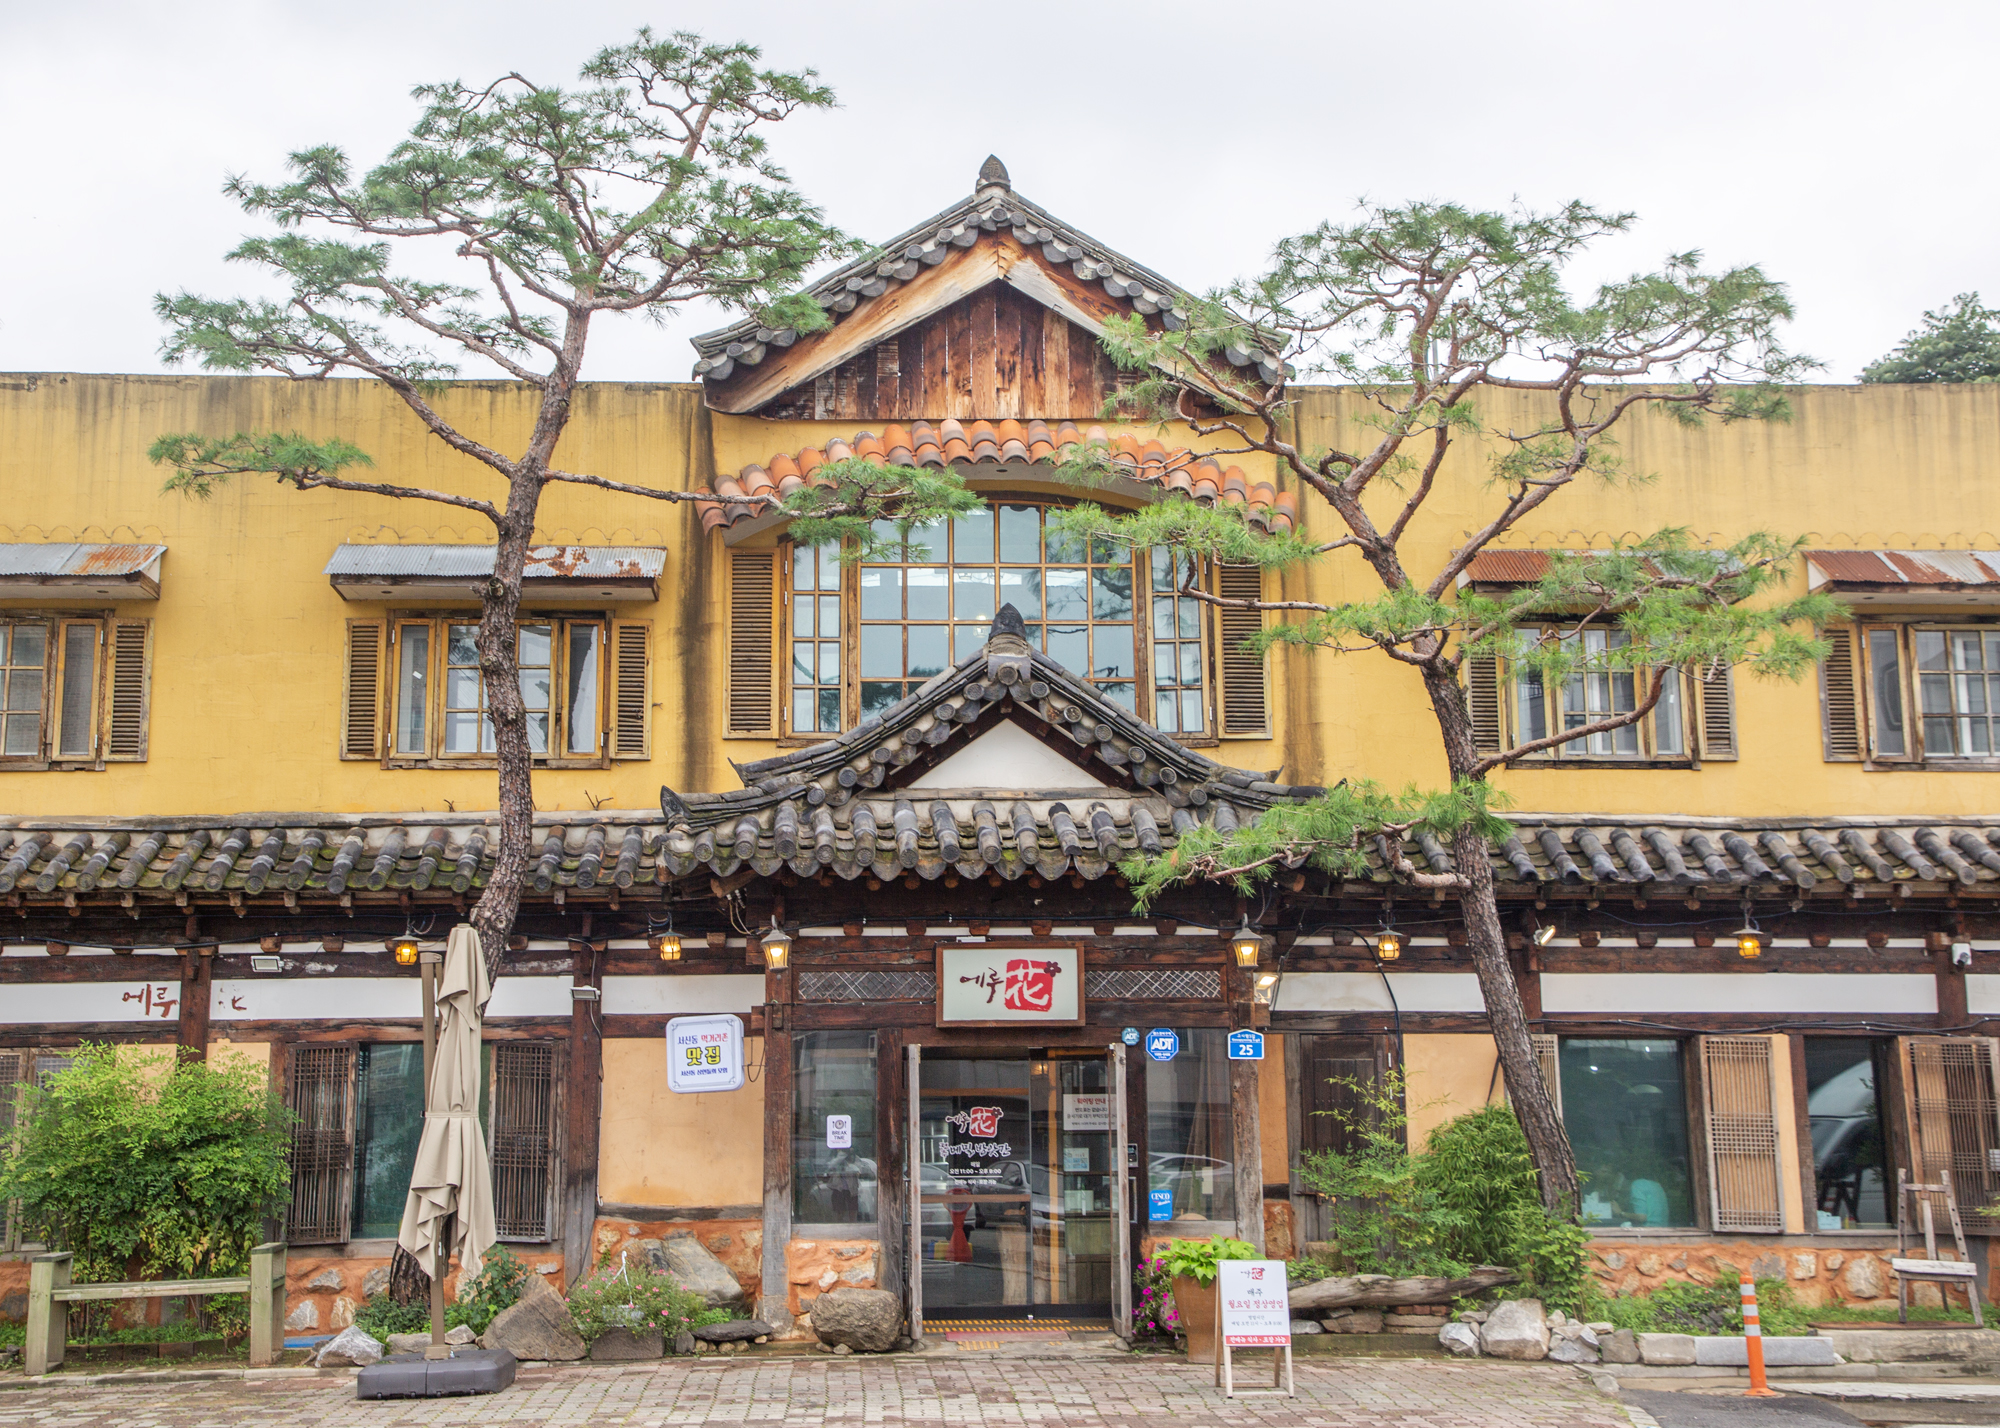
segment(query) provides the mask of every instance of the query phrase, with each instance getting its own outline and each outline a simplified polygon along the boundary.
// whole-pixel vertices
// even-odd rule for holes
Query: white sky
[[[581,58],[644,23],[761,43],[773,65],[817,67],[844,106],[773,130],[775,154],[837,223],[867,239],[883,239],[969,192],[980,160],[997,151],[1020,192],[1119,250],[1196,290],[1257,269],[1275,238],[1348,214],[1357,198],[1551,206],[1573,197],[1641,215],[1634,233],[1605,248],[1589,279],[1622,274],[1680,248],[1704,248],[1712,264],[1757,261],[1791,287],[1801,314],[1790,339],[1828,364],[1823,380],[1850,381],[1934,308],[1965,289],[1999,300],[2000,186],[1993,183],[1991,89],[2000,5],[1953,0],[1917,5],[1694,0],[1683,5],[1439,0],[1427,5],[1269,0],[1254,5],[1162,0],[1017,0],[1002,6],[860,0],[695,0],[675,6],[506,0],[184,0],[0,5],[0,131],[7,135],[0,268],[0,371],[160,372],[153,294],[183,287],[218,296],[249,291],[253,278],[219,259],[252,226],[218,190],[228,171],[275,180],[289,150],[332,141],[363,165],[379,158],[415,115],[410,86],[449,77],[481,82],[515,67],[543,82],[570,83]],[[662,329],[633,319],[594,330],[587,378],[686,381],[693,356],[685,337],[718,323],[706,313]]]

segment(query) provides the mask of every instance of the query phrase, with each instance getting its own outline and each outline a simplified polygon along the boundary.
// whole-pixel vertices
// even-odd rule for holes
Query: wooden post
[[[593,1239],[597,1206],[602,1074],[602,1050],[598,1000],[573,999],[566,1065],[563,1188],[560,1213],[565,1285],[571,1287],[588,1273],[596,1257]],[[573,954],[573,986],[601,990],[601,977],[592,945],[580,942]]]
[[[906,1185],[909,1250],[907,1257],[908,1287],[908,1329],[913,1341],[921,1345],[924,1335],[922,1223],[921,1128],[921,1042],[905,1044],[905,1056],[907,1061],[905,1101],[906,1123],[905,1141],[911,1163]]]
[[[1132,1250],[1133,1215],[1127,1199],[1132,1178],[1127,1166],[1130,1141],[1127,1099],[1127,1048],[1120,1042],[1109,1043],[1107,1087],[1110,1098],[1112,1128],[1110,1176],[1113,1237],[1113,1332],[1128,1343],[1133,1333],[1132,1289],[1134,1268]]]
[[[54,1300],[53,1291],[70,1286],[74,1255],[66,1252],[34,1256],[30,1263],[29,1299],[24,1364],[26,1373],[31,1377],[45,1374],[64,1361],[67,1334],[67,1305]]]
[[[250,1259],[249,1362],[252,1367],[265,1367],[274,1363],[283,1345],[287,1273],[287,1246],[281,1242],[268,1242],[252,1248]]]
[[[1935,970],[1937,1012],[1936,1021],[1940,1034],[1965,1034],[1965,1029],[1970,1020],[1966,981],[1960,969],[1952,965],[1948,949],[1934,950],[1931,954],[1937,963]]]
[[[766,1005],[762,1244],[760,1289],[757,1317],[781,1330],[791,1325],[787,1255],[792,1223],[792,1123],[794,1090],[793,1051],[789,1021],[792,973],[788,970],[766,970]]]
[[[206,1060],[209,1031],[213,958],[205,948],[200,950],[190,949],[183,952],[181,991],[177,1043],[181,1060]]]
[[[1264,1253],[1263,1174],[1258,1062],[1232,1060],[1228,1062],[1233,1146],[1236,1235],[1255,1246],[1260,1258]],[[1255,972],[1230,965],[1225,971],[1231,1029],[1249,1028],[1251,1017],[1251,979]]]
[[[876,1053],[875,1155],[877,1168],[878,1240],[878,1268],[876,1286],[902,1298],[906,1270],[905,1213],[907,1151],[904,1058],[904,1036],[900,1027],[878,1031]]]
[[[1807,1233],[1818,1233],[1817,1215],[1818,1211],[1816,1175],[1810,1117],[1804,1035],[1793,1033],[1786,1036],[1790,1058],[1793,1099],[1792,1111],[1797,1152],[1797,1169],[1800,1185],[1803,1230]]]

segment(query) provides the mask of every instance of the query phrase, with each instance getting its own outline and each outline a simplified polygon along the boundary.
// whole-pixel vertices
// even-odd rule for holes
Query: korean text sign
[[[1074,946],[1010,948],[945,944],[938,948],[938,993],[937,1020],[940,1025],[998,1025],[1024,1023],[1079,1025],[1083,1018],[1081,954]]]
[[[1290,1345],[1290,1316],[1285,1263],[1272,1260],[1226,1260],[1218,1263],[1218,1311],[1223,1342],[1230,1347],[1282,1347]]]
[[[667,1022],[666,1033],[669,1090],[679,1093],[734,1091],[744,1085],[743,1030],[740,1018],[729,1014],[676,1017]]]

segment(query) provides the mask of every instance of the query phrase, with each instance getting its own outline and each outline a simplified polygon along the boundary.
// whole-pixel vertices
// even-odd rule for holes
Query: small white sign
[[[1219,1262],[1218,1307],[1222,1340],[1228,1347],[1290,1347],[1291,1339],[1286,1267],[1283,1261],[1227,1260]]]
[[[731,1014],[676,1017],[667,1022],[666,1034],[669,1089],[678,1094],[738,1090],[744,1083],[742,1020]]]
[[[852,1115],[844,1114],[826,1116],[826,1144],[829,1149],[852,1149],[853,1140]]]
[[[1110,1096],[1105,1093],[1084,1093],[1080,1094],[1064,1094],[1062,1098],[1062,1124],[1065,1131],[1102,1132],[1110,1131]]]

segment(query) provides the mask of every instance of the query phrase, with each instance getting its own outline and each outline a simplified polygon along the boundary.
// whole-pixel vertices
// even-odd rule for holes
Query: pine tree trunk
[[[1488,848],[1477,830],[1461,828],[1453,839],[1453,862],[1467,883],[1459,892],[1461,915],[1510,1100],[1523,1129],[1540,1182],[1543,1203],[1550,1213],[1573,1221],[1579,1210],[1579,1181],[1571,1144],[1540,1066],[1506,946]],[[1452,675],[1427,672],[1425,678],[1454,778],[1464,778],[1480,761],[1461,687]]]

